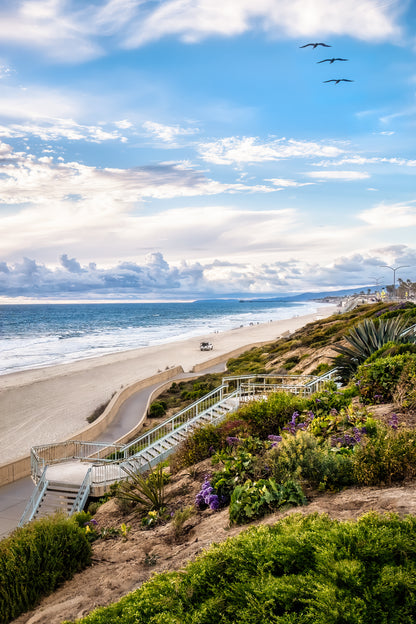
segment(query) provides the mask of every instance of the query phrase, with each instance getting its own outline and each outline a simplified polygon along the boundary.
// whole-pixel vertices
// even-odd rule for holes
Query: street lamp
[[[387,265],[381,265],[381,268],[388,268],[392,270],[393,272],[394,279],[393,286],[393,295],[395,298],[396,290],[396,278],[395,280],[396,271],[402,268],[408,267],[411,265],[402,265],[398,267],[395,268]]]

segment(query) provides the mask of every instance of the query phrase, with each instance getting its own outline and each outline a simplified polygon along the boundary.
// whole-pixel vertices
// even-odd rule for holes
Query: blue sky
[[[380,266],[402,267],[396,276],[416,281],[416,2],[404,0],[114,0],[0,0],[0,302],[35,300],[180,299],[215,296],[268,295],[392,283],[393,272]],[[299,47],[312,42],[324,42],[332,47]],[[324,82],[342,77],[353,82]]]

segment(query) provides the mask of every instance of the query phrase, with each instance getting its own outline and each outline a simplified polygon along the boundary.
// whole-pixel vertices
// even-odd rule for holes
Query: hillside
[[[416,423],[416,410],[393,401],[379,401],[375,406],[351,390],[348,406],[343,394],[332,389],[321,395],[316,404],[327,401],[328,409],[316,408],[314,435],[319,435],[321,449],[329,432],[347,437],[342,428],[348,420],[364,432],[363,423],[372,429],[376,440],[378,427],[384,427],[380,439],[384,439],[386,429],[394,422],[388,472],[379,477],[371,472],[372,459],[364,450],[371,447],[371,438],[361,452],[363,464],[358,463],[352,448],[339,443],[327,457],[339,461],[331,464],[331,470],[345,470],[345,461],[355,459],[355,477],[347,483],[342,472],[331,481],[315,479],[297,469],[307,501],[306,505],[271,512],[249,523],[231,524],[228,505],[216,511],[207,507],[195,510],[195,500],[207,478],[220,468],[236,469],[231,460],[233,453],[250,464],[248,476],[260,474],[265,465],[262,456],[273,460],[273,450],[268,442],[251,442],[249,459],[243,445],[218,451],[219,462],[214,467],[209,452],[206,458],[181,468],[184,458],[204,453],[199,439],[194,447],[184,447],[171,462],[171,476],[165,491],[165,513],[146,526],[151,514],[144,515],[113,498],[97,508],[94,519],[101,537],[93,543],[93,564],[40,603],[36,609],[13,620],[17,624],[54,624],[83,617],[98,606],[109,605],[137,587],[156,573],[181,569],[213,543],[219,543],[244,531],[248,525],[271,525],[291,514],[324,513],[337,520],[353,520],[370,511],[416,516],[416,446],[413,434]],[[321,371],[332,366],[336,352],[333,345],[344,343],[349,330],[365,319],[406,315],[408,326],[412,322],[414,310],[385,304],[363,306],[346,315],[338,315],[313,323],[289,336],[269,345],[253,349],[227,363],[230,374],[272,371],[279,372],[308,373]],[[190,384],[180,384],[158,399],[168,412],[190,398],[190,393],[205,392],[218,382],[217,377],[205,377]],[[221,430],[222,440],[255,439],[253,415],[241,412],[236,420],[227,422]],[[400,446],[408,448],[408,457],[402,453],[401,463],[392,456],[395,438],[402,435]],[[285,443],[292,444],[306,434],[302,429],[283,434]],[[206,446],[214,439],[218,432],[209,430],[204,434]],[[287,422],[287,416],[278,420],[268,414],[269,422]],[[307,412],[310,407],[299,403],[299,410]],[[123,525],[128,529],[123,535],[119,528]],[[183,513],[193,505],[193,512]],[[288,414],[294,410],[290,403]],[[260,453],[258,461],[254,448]]]

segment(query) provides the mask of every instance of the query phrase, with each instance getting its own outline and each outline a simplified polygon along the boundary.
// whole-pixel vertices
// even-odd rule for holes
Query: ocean
[[[237,327],[283,319],[312,313],[319,309],[320,304],[312,301],[305,302],[265,301],[213,300],[209,301],[145,303],[116,303],[44,304],[0,305],[0,374],[65,363],[106,354],[200,336],[209,339],[212,332],[229,330]]]

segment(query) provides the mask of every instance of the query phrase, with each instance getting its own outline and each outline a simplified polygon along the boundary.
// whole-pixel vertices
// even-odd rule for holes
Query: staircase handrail
[[[20,527],[32,520],[35,514],[47,488],[49,483],[46,477],[46,466],[43,471],[42,475],[37,484],[25,508],[18,525]]]
[[[339,375],[338,369],[335,367],[319,376],[314,380],[308,383],[307,386],[311,388],[311,392],[315,392],[326,382],[332,380],[336,380]]]
[[[79,440],[68,440],[66,441],[36,446],[31,448],[31,474],[36,483],[46,466],[73,459],[87,459],[100,460],[100,453],[103,452],[104,457],[112,453],[120,451],[124,446],[120,444],[113,444],[97,442],[86,442]],[[65,449],[70,449],[66,453]]]
[[[90,492],[91,487],[91,483],[92,467],[90,467],[87,472],[81,485],[78,491],[77,495],[69,512],[70,516],[80,511],[84,508]]]
[[[222,384],[228,387],[231,382],[236,382],[238,388],[242,384],[243,384],[248,380],[258,380],[262,383],[260,380],[279,379],[290,382],[295,382],[300,379],[303,383],[289,383],[289,385],[303,385],[318,378],[316,375],[300,375],[278,374],[253,373],[255,374],[251,374],[234,376],[226,376],[222,378]],[[285,382],[277,385],[286,386]]]
[[[139,445],[145,448],[163,437],[158,434],[162,429],[173,431],[185,424],[208,409],[221,401],[224,397],[226,386],[222,384],[199,399],[195,401],[185,408],[178,412],[162,423],[151,429],[134,440],[122,447],[119,452],[126,458],[130,456],[130,449],[136,449]],[[218,396],[219,398],[216,402],[215,398]],[[201,411],[199,408],[205,405]]]
[[[212,412],[214,408],[219,406],[230,399],[238,396],[238,390],[235,390],[232,394],[225,397],[221,400],[200,412],[191,419],[172,429],[163,436],[154,439],[152,443],[142,448],[135,453],[123,458],[116,459],[111,463],[102,464],[98,466],[97,463],[93,466],[93,475],[98,475],[92,477],[92,484],[99,483],[101,484],[116,480],[121,480],[126,478],[126,474],[123,468],[123,464],[127,466],[129,462],[138,460],[140,456],[156,445],[161,444],[175,433],[179,433],[192,427],[199,420],[210,411]],[[156,457],[146,463],[152,466],[164,460],[174,449],[173,448],[162,452]],[[212,423],[225,416],[212,417]],[[116,471],[117,473],[117,478],[114,477]],[[130,444],[134,445],[135,440]],[[154,429],[160,429],[160,426]],[[116,467],[118,464],[118,472]]]

